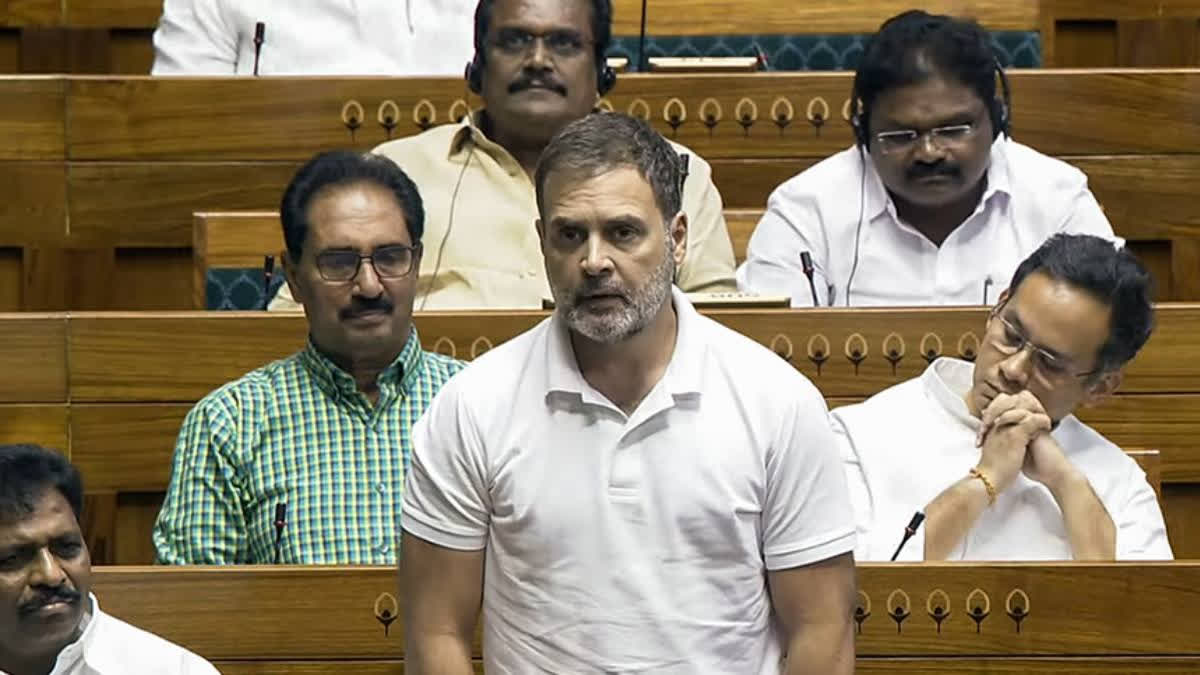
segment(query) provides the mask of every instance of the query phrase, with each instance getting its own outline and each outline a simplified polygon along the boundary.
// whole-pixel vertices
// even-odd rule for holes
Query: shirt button
[[[383,543],[377,547],[377,551],[385,556],[391,552],[391,548],[389,544]]]
[[[385,483],[379,482],[375,484],[375,489],[378,493],[383,494],[386,492],[386,488]]]
[[[536,270],[528,270],[526,274],[529,278],[534,278],[538,275],[537,274]]]

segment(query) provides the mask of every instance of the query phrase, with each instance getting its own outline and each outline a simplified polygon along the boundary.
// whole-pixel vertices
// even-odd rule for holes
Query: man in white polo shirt
[[[1009,139],[1009,91],[985,30],[975,23],[913,10],[886,21],[865,50],[856,73],[853,96],[862,106],[853,120],[857,138],[856,146],[834,155],[780,185],[770,196],[766,211],[749,242],[746,260],[736,272],[740,291],[792,297],[792,306],[964,305],[993,303],[1018,264],[1049,236],[1058,232],[1091,234],[1113,239],[1112,229],[1078,169]],[[812,284],[806,276],[805,252],[811,257]]]
[[[570,124],[551,141],[536,170],[538,229],[556,310],[552,318],[476,360],[446,385],[415,429],[413,456],[404,499],[402,582],[407,601],[408,662],[417,672],[470,673],[475,620],[482,603],[485,669],[496,673],[853,673],[854,526],[844,479],[821,396],[811,383],[764,348],[698,314],[671,282],[685,254],[688,222],[680,207],[681,167],[670,145],[644,123],[623,115],[598,112]]]
[[[1071,415],[1077,407],[1094,405],[1118,388],[1124,366],[1149,338],[1153,323],[1149,274],[1131,254],[1100,238],[1083,235],[1055,235],[1022,263],[990,316],[975,364],[946,357],[933,362],[922,376],[886,390],[862,403],[833,410],[832,417],[845,456],[847,474],[857,512],[859,540],[855,555],[862,560],[887,560],[893,555],[914,512],[923,511],[927,518],[898,556],[904,560],[1058,560],[1171,559],[1172,555],[1158,501],[1142,470],[1121,449]]]

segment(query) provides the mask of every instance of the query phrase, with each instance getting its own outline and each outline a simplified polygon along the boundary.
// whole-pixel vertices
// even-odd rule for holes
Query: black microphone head
[[[909,524],[907,529],[915,532],[920,525],[926,517],[924,513],[918,510],[913,516]]]
[[[805,275],[811,278],[815,270],[810,252],[808,251],[801,251],[801,259],[803,271]]]
[[[261,44],[264,40],[265,36],[265,23],[260,21],[255,23],[255,32],[254,39],[255,43]]]
[[[275,518],[274,525],[278,528],[282,528],[286,522],[287,502],[276,503],[275,512]]]
[[[269,276],[273,273],[275,264],[275,260],[274,256],[270,255],[266,255],[264,258],[264,274]]]

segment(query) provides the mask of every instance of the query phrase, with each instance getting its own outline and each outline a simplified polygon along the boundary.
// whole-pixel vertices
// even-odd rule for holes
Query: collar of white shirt
[[[81,661],[87,661],[91,645],[95,640],[100,609],[97,601],[94,595],[88,594],[88,605],[84,612],[81,623],[82,631],[78,638],[73,642],[65,647],[59,654],[50,675],[57,675],[64,673],[76,672],[76,666]]]
[[[933,362],[924,372],[921,377],[923,387],[929,396],[934,401],[952,418],[973,431],[977,431],[981,421],[970,413],[966,403],[966,397],[973,384],[974,363],[947,357],[942,357]]]
[[[1011,198],[1012,192],[1012,185],[1009,174],[1009,164],[1006,152],[1008,137],[1002,134],[995,139],[991,146],[989,166],[987,172],[987,185],[975,212],[982,209],[995,195],[1002,194]],[[894,203],[887,191],[872,161],[866,161],[867,170],[866,213],[868,222],[885,213],[889,214],[895,221],[900,222]]]
[[[677,316],[677,325],[675,347],[664,375],[653,391],[677,398],[681,396],[700,397],[703,372],[705,342],[699,333],[704,328],[697,312],[679,288],[671,286],[671,299]],[[551,320],[548,342],[545,389],[548,395],[557,392],[576,395],[585,403],[611,407],[611,403],[584,380],[573,350],[567,325],[559,313],[555,312]]]

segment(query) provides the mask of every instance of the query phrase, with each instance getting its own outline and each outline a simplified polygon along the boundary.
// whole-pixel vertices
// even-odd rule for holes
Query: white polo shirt
[[[849,281],[849,306],[990,305],[1007,286],[1018,265],[1050,236],[1058,232],[1088,234],[1115,240],[1112,228],[1087,186],[1087,178],[1080,170],[1000,135],[992,146],[986,189],[974,212],[938,247],[901,219],[869,157],[853,147],[826,159],[775,188],[749,242],[746,259],[735,273],[740,291],[765,295],[791,295],[793,307],[812,306],[812,294],[802,268],[801,253],[808,250],[814,262],[817,297],[821,305],[846,306]],[[858,263],[851,282],[860,212],[862,225],[857,239]]]
[[[807,379],[763,347],[699,314],[676,288],[672,291],[679,322],[674,353],[663,377],[629,417],[582,379],[564,323],[556,316],[478,358],[444,386],[414,430],[412,462],[405,489],[403,529],[446,549],[487,550],[483,600],[485,669],[490,673],[780,673],[783,645],[773,620],[765,572],[802,566],[849,552],[854,547],[854,523],[843,475],[821,395]]]
[[[911,517],[980,462],[981,452],[974,444],[980,421],[970,414],[964,399],[972,385],[973,363],[943,357],[933,362],[921,376],[887,389],[861,403],[835,409],[830,413],[843,455],[856,514],[858,537],[856,558],[861,561],[886,561],[891,557]],[[1066,416],[1051,433],[1073,465],[1083,472],[1116,526],[1116,553],[1118,560],[1169,560],[1173,557],[1158,501],[1141,468],[1122,450],[1073,416]],[[947,559],[954,560],[1070,560],[1072,554],[1060,508],[1045,486],[1020,474],[984,513]],[[924,530],[922,526],[897,559],[910,561],[923,559]]]

